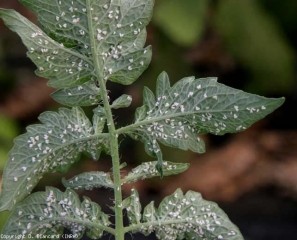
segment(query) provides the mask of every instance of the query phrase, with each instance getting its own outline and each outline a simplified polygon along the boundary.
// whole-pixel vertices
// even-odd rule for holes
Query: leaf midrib
[[[34,25],[43,35],[44,36],[48,37],[49,41],[53,42],[51,43],[53,44],[60,49],[62,49],[68,53],[84,60],[90,64],[93,65],[93,62],[89,59],[83,55],[77,52],[73,51],[66,47],[61,47],[61,45],[57,42],[51,38],[43,31],[36,25]],[[19,14],[13,10],[9,10],[1,8],[0,9],[2,14],[4,15],[8,15],[6,12],[10,11],[14,13],[13,15],[9,15],[10,19],[11,18],[13,18],[18,21],[19,21],[21,20],[14,15]],[[32,27],[32,23],[28,21],[29,24],[27,24],[22,21],[21,22],[24,24],[28,26],[31,30],[35,32],[37,30],[33,28]]]
[[[153,227],[158,226],[160,227],[164,225],[188,223],[190,222],[182,218],[182,220],[163,220],[157,221],[159,220],[153,221],[151,221],[138,224],[135,224],[131,226],[125,227],[125,232],[135,232],[135,231],[140,229],[143,227]],[[193,222],[190,223],[197,226],[198,226],[206,230],[206,226],[202,226],[198,224],[193,224]],[[223,225],[221,225],[220,228],[222,228],[226,230],[230,230],[229,228]],[[207,229],[207,233],[217,237],[215,234],[208,230]],[[240,236],[238,232],[235,233]],[[181,229],[180,232],[182,232]],[[177,230],[179,230],[178,228]]]
[[[112,228],[105,226],[104,225],[99,223],[97,224],[94,223],[94,221],[91,221],[87,219],[80,220],[73,218],[68,217],[54,218],[49,218],[51,219],[46,218],[43,216],[40,217],[44,217],[44,220],[40,221],[43,223],[50,223],[53,221],[60,221],[64,222],[68,221],[69,222],[81,224],[81,225],[86,226],[86,225],[91,227],[100,228],[103,230],[108,232],[112,234],[115,234],[115,230]],[[37,204],[32,204],[30,205],[35,205],[40,206],[40,203],[35,203]],[[16,218],[16,221],[21,219],[23,217],[19,216],[21,217]],[[44,221],[45,220],[47,221]]]
[[[168,119],[186,116],[189,115],[197,114],[210,113],[217,113],[226,112],[230,112],[230,110],[205,110],[207,111],[188,112],[171,114],[157,117],[149,119],[148,121],[148,119],[141,121],[135,123],[118,129],[117,132],[119,134],[123,134],[131,132],[134,129],[143,125],[147,125],[153,123],[153,122],[157,122]],[[236,112],[241,112],[244,110],[240,111],[240,110]]]
[[[28,172],[29,173],[24,176],[32,175],[34,171],[37,167],[40,167],[43,163],[44,165],[44,158],[45,160],[48,156],[61,149],[79,142],[83,141],[87,142],[86,141],[94,139],[101,137],[104,139],[109,137],[109,135],[105,133],[100,134],[94,135],[93,135],[89,137],[77,139],[76,140],[63,145],[56,148],[50,153],[49,153],[45,155],[41,158],[39,159],[42,161],[38,162],[40,164],[36,164],[35,167],[28,171]],[[12,196],[16,196],[20,187],[22,187],[27,178],[24,178],[23,181],[19,181],[21,182],[17,188],[16,190],[12,190],[16,193]],[[16,169],[22,162],[19,162],[12,170]]]
[[[67,180],[65,180],[65,182],[64,186],[66,185],[71,188],[80,187],[80,189],[83,189],[89,186],[92,186],[92,188],[99,188],[103,187],[114,188],[114,185],[111,179],[110,173],[98,172],[89,172],[90,175],[92,175],[92,173],[102,173],[107,174],[106,176],[102,176],[102,175],[98,177],[99,176],[94,175],[96,179],[92,179],[94,180],[90,183],[86,183],[78,182],[77,180],[77,184],[71,183],[69,182],[74,178]],[[88,177],[82,174],[83,176],[78,175],[80,181],[84,181],[90,182],[90,180],[86,178]],[[96,185],[94,186],[90,185],[92,184]],[[106,181],[110,181],[110,183],[108,182]],[[100,179],[99,180],[99,181],[96,180]]]

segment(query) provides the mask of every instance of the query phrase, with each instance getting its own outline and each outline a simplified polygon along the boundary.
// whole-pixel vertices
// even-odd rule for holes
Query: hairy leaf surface
[[[0,16],[9,28],[14,31],[22,38],[23,42],[28,47],[28,55],[38,68],[37,73],[39,76],[50,79],[48,85],[57,88],[69,87],[72,86],[79,85],[91,79],[94,68],[90,58],[70,48],[65,47],[63,44],[55,41],[44,33],[41,29],[13,10],[0,9]]]
[[[91,190],[94,188],[106,187],[107,188],[114,188],[114,185],[109,173],[99,172],[87,172],[78,175],[68,180],[64,179],[62,179],[63,184],[66,188],[68,187],[77,190],[85,189],[87,190]]]
[[[60,89],[51,94],[54,100],[64,105],[71,106],[89,106],[99,104],[100,100],[101,100],[100,89],[91,81],[90,81],[81,85],[69,88],[66,88]]]
[[[179,189],[173,194],[165,198],[160,204],[158,209],[155,208],[153,202],[146,206],[143,213],[143,223],[132,226],[129,230],[136,231],[140,231],[146,235],[155,232],[158,239],[165,240],[170,240],[183,239],[190,240],[194,239],[201,240],[199,239],[215,240],[219,239],[238,240],[243,240],[243,237],[237,227],[230,221],[228,217],[215,203],[204,200],[199,193],[190,191],[185,194]]]
[[[146,162],[133,169],[132,170],[123,180],[124,183],[128,183],[135,182],[139,180],[146,179],[158,176],[160,176],[160,173],[156,170],[156,166],[157,162],[153,161],[154,162]],[[166,161],[163,161],[162,165],[163,167],[163,175],[166,176],[175,175],[181,173],[185,171],[189,168],[189,164],[183,163],[174,163]]]
[[[216,135],[220,135],[242,131],[251,125],[276,109],[284,102],[284,98],[274,99],[270,99],[251,94],[219,84],[215,78],[196,79],[193,77],[184,78],[171,87],[167,73],[163,73],[158,77],[156,97],[147,87],[144,91],[144,106],[137,110],[135,123],[131,126],[125,127],[118,131],[121,133],[128,132],[135,138],[139,137],[139,139],[145,143],[146,149],[151,156],[159,154],[160,150],[157,140],[162,143],[169,146],[201,153],[205,151],[205,147],[203,141],[196,135],[199,134],[211,133]]]
[[[151,47],[143,48],[146,37],[145,27],[151,19],[154,0],[148,0],[131,1],[113,0],[54,1],[40,0],[42,1],[22,0],[20,1],[35,13],[42,26],[43,30],[38,27],[19,14],[12,10],[0,9],[0,16],[10,29],[18,33],[29,50],[28,55],[39,68],[38,75],[50,79],[48,85],[58,88],[66,88],[80,85],[90,80],[97,81],[97,77],[123,84],[132,84],[147,67],[151,59]],[[65,89],[66,93],[74,89]],[[85,105],[85,102],[79,104]]]
[[[118,98],[112,103],[111,108],[116,109],[129,107],[132,101],[132,97],[129,95],[124,94]]]
[[[131,224],[139,224],[141,220],[141,206],[139,198],[139,195],[136,189],[132,189],[131,192],[131,196],[123,200],[123,208],[125,208],[127,212],[128,217]]]
[[[28,126],[27,133],[22,135],[15,139],[15,144],[9,155],[9,160],[4,170],[3,181],[3,187],[0,199],[0,210],[8,210],[30,193],[41,177],[46,173],[54,171],[59,171],[63,172],[67,170],[71,164],[79,160],[82,151],[94,159],[98,159],[102,150],[107,144],[107,135],[101,133],[103,124],[106,120],[102,118],[94,118],[93,126],[84,113],[78,106],[71,109],[60,109],[59,113],[53,112],[45,112],[38,117],[42,124]],[[100,125],[101,128],[95,127]]]
[[[66,190],[66,192],[62,192],[54,188],[48,187],[45,192],[38,192],[31,195],[15,208],[4,228],[2,234],[7,235],[14,236],[22,234],[26,237],[21,239],[37,239],[44,234],[52,237],[52,239],[60,239],[64,228],[69,229],[73,234],[77,236],[75,239],[80,239],[86,231],[88,236],[94,239],[99,239],[102,235],[104,230],[108,229],[110,223],[108,220],[108,216],[102,212],[100,206],[93,202],[88,198],[84,198],[84,202],[80,202],[78,195],[73,190]]]

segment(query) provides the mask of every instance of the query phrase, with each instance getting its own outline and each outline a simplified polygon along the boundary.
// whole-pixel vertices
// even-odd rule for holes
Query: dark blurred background
[[[111,96],[114,99],[124,92],[133,96],[133,105],[127,109],[115,112],[118,127],[132,122],[135,108],[141,105],[143,84],[154,90],[157,76],[164,70],[168,72],[173,83],[185,76],[207,77],[216,75],[221,83],[253,93],[273,97],[285,96],[287,100],[281,108],[243,133],[219,137],[208,135],[203,136],[207,146],[206,154],[201,155],[163,147],[165,160],[177,162],[190,162],[191,166],[188,171],[174,178],[156,179],[144,181],[124,187],[124,195],[128,197],[131,187],[137,187],[143,205],[154,199],[157,205],[163,197],[173,192],[176,188],[181,187],[184,191],[193,190],[201,192],[204,198],[218,203],[241,230],[247,240],[297,240],[297,226],[297,75],[297,1],[286,0],[156,0],[154,17],[148,28],[148,37],[147,44],[153,45],[153,60],[148,70],[135,84],[124,88],[120,85],[110,84]],[[0,176],[7,159],[7,154],[13,144],[12,140],[18,135],[25,132],[26,125],[37,123],[38,114],[46,110],[57,110],[60,106],[51,99],[50,93],[54,90],[46,86],[46,80],[34,76],[35,65],[26,57],[26,50],[17,35],[6,28],[0,20]],[[74,165],[67,174],[49,174],[36,186],[36,191],[43,190],[46,184],[63,189],[60,181],[63,176],[68,178],[83,171],[105,170],[110,171],[111,166],[109,156],[104,156],[97,162],[87,159]],[[142,144],[128,139],[121,143],[121,159],[129,164],[123,174],[143,161],[153,160],[145,154]],[[103,207],[106,203],[111,206],[112,192],[105,190],[80,191],[79,194],[89,196]],[[35,23],[35,16],[15,0],[0,0],[0,7],[15,9]],[[0,229],[3,225],[8,213],[0,213]],[[147,238],[137,234],[134,239],[155,239],[153,235]],[[91,115],[91,108],[85,108],[86,113]],[[103,238],[110,239],[110,235]]]

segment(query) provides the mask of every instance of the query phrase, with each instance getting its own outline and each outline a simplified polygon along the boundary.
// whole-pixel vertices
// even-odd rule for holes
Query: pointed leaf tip
[[[125,183],[129,183],[144,179],[160,176],[160,173],[157,171],[156,166],[158,164],[157,160],[152,162],[145,162],[141,164],[137,167],[131,170],[131,172],[124,178],[123,182]],[[177,175],[185,171],[189,168],[189,164],[185,163],[175,163],[166,161],[162,161],[162,166],[163,176]]]
[[[158,239],[162,240],[165,239],[184,239],[188,240],[197,239],[202,239],[213,240],[218,239],[239,240],[243,240],[243,237],[237,227],[232,223],[224,212],[215,203],[202,199],[201,194],[191,191],[188,192],[184,195],[182,191],[178,189],[171,195],[167,197],[162,201],[156,210],[153,203],[151,203],[145,207],[143,215],[143,225],[139,224],[133,228],[133,232],[140,231],[146,235],[155,232]]]
[[[9,218],[4,228],[2,233],[7,236],[26,236],[25,239],[30,239],[30,237],[36,239],[40,238],[40,234],[45,234],[45,233],[55,239],[60,239],[57,235],[62,235],[64,227],[69,229],[76,237],[76,239],[80,239],[86,230],[87,235],[92,236],[96,239],[100,238],[103,234],[104,230],[108,230],[110,223],[108,220],[108,216],[102,212],[100,206],[86,198],[81,203],[78,196],[74,191],[68,189],[64,193],[54,188],[47,187],[45,192],[40,192],[34,193],[27,198],[16,207]]]
[[[4,22],[10,29],[18,34],[28,49],[28,55],[38,68],[36,72],[39,76],[50,79],[47,85],[57,88],[69,87],[82,84],[92,78],[92,71],[94,70],[93,66],[88,58],[74,49],[70,49],[66,47],[61,43],[57,42],[44,33],[42,30],[20,14],[13,10],[6,10],[2,9],[0,13]]]
[[[96,125],[101,125],[98,122],[93,126],[80,107],[75,107],[70,109],[61,108],[58,113],[54,112],[45,112],[39,116],[41,123],[27,127],[27,133],[20,136],[15,139],[14,146],[9,154],[9,160],[4,170],[2,190],[0,201],[0,210],[11,210],[16,203],[24,199],[33,189],[45,173],[56,171],[65,172],[72,164],[80,159],[81,152],[87,153],[95,159],[98,159],[102,150],[106,148],[107,140],[103,134],[96,129]],[[101,122],[105,122],[105,119],[99,120]]]
[[[165,71],[161,72],[162,73],[158,76],[158,80],[161,79],[159,80],[164,79],[169,80],[169,76],[167,72]]]
[[[125,85],[131,84],[143,73],[150,63],[152,54],[151,46],[144,48],[146,37],[146,32],[145,28],[151,20],[154,0],[126,1],[82,1],[72,1],[71,5],[64,1],[42,1],[35,3],[30,0],[21,0],[21,2],[35,13],[43,28],[40,28],[18,13],[12,10],[1,9],[0,14],[7,26],[19,35],[28,49],[28,55],[38,68],[36,72],[39,76],[49,79],[48,86],[64,89],[54,94],[54,98],[68,105],[74,106],[64,98],[64,94],[73,94],[72,99],[82,106],[92,105],[93,101],[86,99],[87,92],[82,96],[83,90],[78,94],[72,87],[80,86],[85,83],[91,81],[95,82],[99,77]]]
[[[116,109],[125,108],[130,106],[132,102],[132,97],[129,95],[124,94],[118,98],[112,103],[111,108]]]
[[[99,172],[87,172],[78,175],[68,180],[67,181],[64,177],[62,180],[63,185],[67,188],[71,188],[77,190],[85,189],[86,190],[91,190],[94,188],[99,188],[103,187],[108,188],[114,188],[114,185],[109,173]]]
[[[217,78],[210,78],[196,79],[192,77],[185,78],[179,81],[171,87],[168,77],[166,73],[162,73],[158,78],[156,92],[156,97],[149,88],[144,88],[144,106],[138,109],[135,122],[134,132],[129,134],[133,137],[136,137],[145,143],[146,151],[152,156],[159,151],[158,141],[163,144],[171,147],[175,147],[184,150],[190,150],[199,153],[205,152],[205,145],[202,139],[196,135],[200,134],[211,133],[217,135],[239,132],[244,130],[276,109],[284,102],[283,98],[276,99],[272,98],[271,99],[248,93],[226,86],[217,82]],[[161,171],[160,166],[157,169]]]
[[[159,160],[156,165],[156,170],[157,170],[159,174],[161,179],[163,178],[163,166],[161,162],[160,164]]]
[[[89,106],[96,105],[100,102],[101,98],[100,89],[91,81],[90,81],[81,85],[73,87],[60,89],[51,94],[52,98],[56,101],[64,105],[73,107],[74,106]]]
[[[55,41],[63,45],[77,55],[88,61],[81,64],[79,61],[74,61],[74,66],[68,68],[70,75],[75,73],[74,70],[78,67],[86,72],[81,76],[80,84],[87,81],[91,75],[96,81],[97,76],[94,70],[95,66],[100,65],[101,76],[105,79],[126,85],[133,83],[142,73],[147,67],[151,60],[151,46],[143,48],[146,38],[146,32],[145,28],[151,20],[154,0],[125,1],[86,1],[82,2],[78,1],[73,1],[70,7],[67,2],[59,1],[55,1],[50,4],[45,1],[41,1],[37,4],[32,4],[32,0],[21,0],[21,2],[33,11],[42,25],[45,32]],[[60,80],[51,79],[50,86],[62,84]],[[105,28],[108,22],[109,27]],[[99,60],[94,59],[99,57]],[[93,19],[96,21],[89,21]]]
[[[123,200],[123,207],[126,209],[129,221],[132,224],[140,224],[141,218],[141,206],[139,198],[139,195],[136,189],[133,188],[131,191],[131,196]]]

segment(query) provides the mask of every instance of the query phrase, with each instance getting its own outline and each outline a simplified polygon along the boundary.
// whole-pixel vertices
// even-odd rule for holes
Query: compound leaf
[[[103,187],[110,188],[114,188],[114,185],[109,173],[99,172],[85,172],[87,173],[83,173],[76,176],[71,179],[67,180],[63,178],[62,180],[63,184],[66,188],[71,188],[77,190],[85,189],[87,190],[91,190],[94,188],[99,188]]]
[[[243,240],[243,237],[237,227],[231,222],[227,216],[215,203],[204,200],[199,193],[191,191],[187,192],[185,196],[179,188],[175,193],[165,198],[160,204],[158,209],[155,209],[154,204],[150,203],[144,210],[143,217],[143,222],[134,226],[128,227],[129,231],[135,232],[136,231],[140,231],[146,235],[155,232],[158,239],[184,239],[188,240],[197,239],[215,240],[219,239],[238,240]]]
[[[85,231],[88,236],[94,239],[100,238],[103,234],[104,230],[108,232],[110,223],[108,220],[108,216],[102,212],[100,206],[86,198],[81,203],[78,196],[74,191],[68,189],[65,193],[53,188],[48,187],[45,192],[38,192],[31,195],[15,208],[10,217],[3,230],[2,234],[11,236],[22,235],[26,237],[22,239],[35,239],[42,238],[41,235],[48,235],[55,239],[60,239],[63,232],[63,228],[69,229],[72,233],[75,239],[80,239]]]
[[[91,79],[94,68],[91,60],[86,56],[78,52],[74,49],[65,47],[62,43],[58,43],[48,36],[39,28],[21,15],[13,10],[0,9],[0,16],[9,28],[17,33],[22,39],[29,51],[28,55],[38,68],[37,73],[39,76],[50,79],[47,85],[57,88],[69,87],[81,84]]]
[[[123,180],[124,183],[128,183],[135,182],[139,180],[160,176],[160,173],[156,170],[156,166],[157,162],[153,161],[154,162],[146,162],[133,169],[132,170]],[[175,175],[181,173],[185,171],[189,168],[189,164],[185,163],[174,163],[166,161],[163,161],[163,175],[166,176]]]
[[[191,150],[195,152],[201,153],[205,151],[205,147],[203,141],[196,135],[208,133],[219,135],[236,132],[243,131],[254,123],[273,111],[285,102],[283,98],[275,99],[270,99],[248,93],[219,84],[215,78],[196,79],[193,77],[184,78],[171,87],[166,73],[162,73],[158,78],[157,87],[157,93],[156,97],[148,88],[144,88],[144,106],[137,111],[135,123],[131,125],[118,130],[119,133],[127,133],[145,143],[146,148],[150,155],[160,155],[160,149],[157,140],[165,145],[182,149],[183,150]]]
[[[131,84],[138,78],[151,62],[151,47],[143,48],[146,37],[145,27],[151,19],[154,1],[150,0],[129,1],[113,0],[53,1],[41,0],[42,1],[21,0],[21,2],[35,13],[42,26],[43,31],[16,12],[11,10],[0,10],[0,16],[11,29],[18,33],[29,50],[28,55],[39,68],[38,75],[50,79],[48,85],[58,88],[66,88],[76,86],[91,80],[96,81],[99,77],[123,84]]]
[[[64,172],[75,162],[79,160],[82,152],[86,153],[94,159],[98,159],[102,150],[106,148],[108,140],[106,134],[103,134],[94,128],[80,107],[75,107],[71,109],[60,109],[59,113],[53,112],[46,112],[40,115],[39,119],[42,124],[28,126],[27,133],[20,136],[15,139],[15,144],[9,154],[9,160],[4,170],[2,191],[0,199],[0,210],[10,210],[18,202],[30,193],[41,177],[48,172],[57,171]],[[95,121],[105,122],[105,119],[100,118],[96,118]],[[94,122],[94,127],[103,123]]]
[[[90,81],[81,85],[69,88],[66,88],[60,89],[51,94],[54,100],[64,105],[71,106],[88,106],[95,105],[99,103],[101,99],[100,90],[92,81]]]

